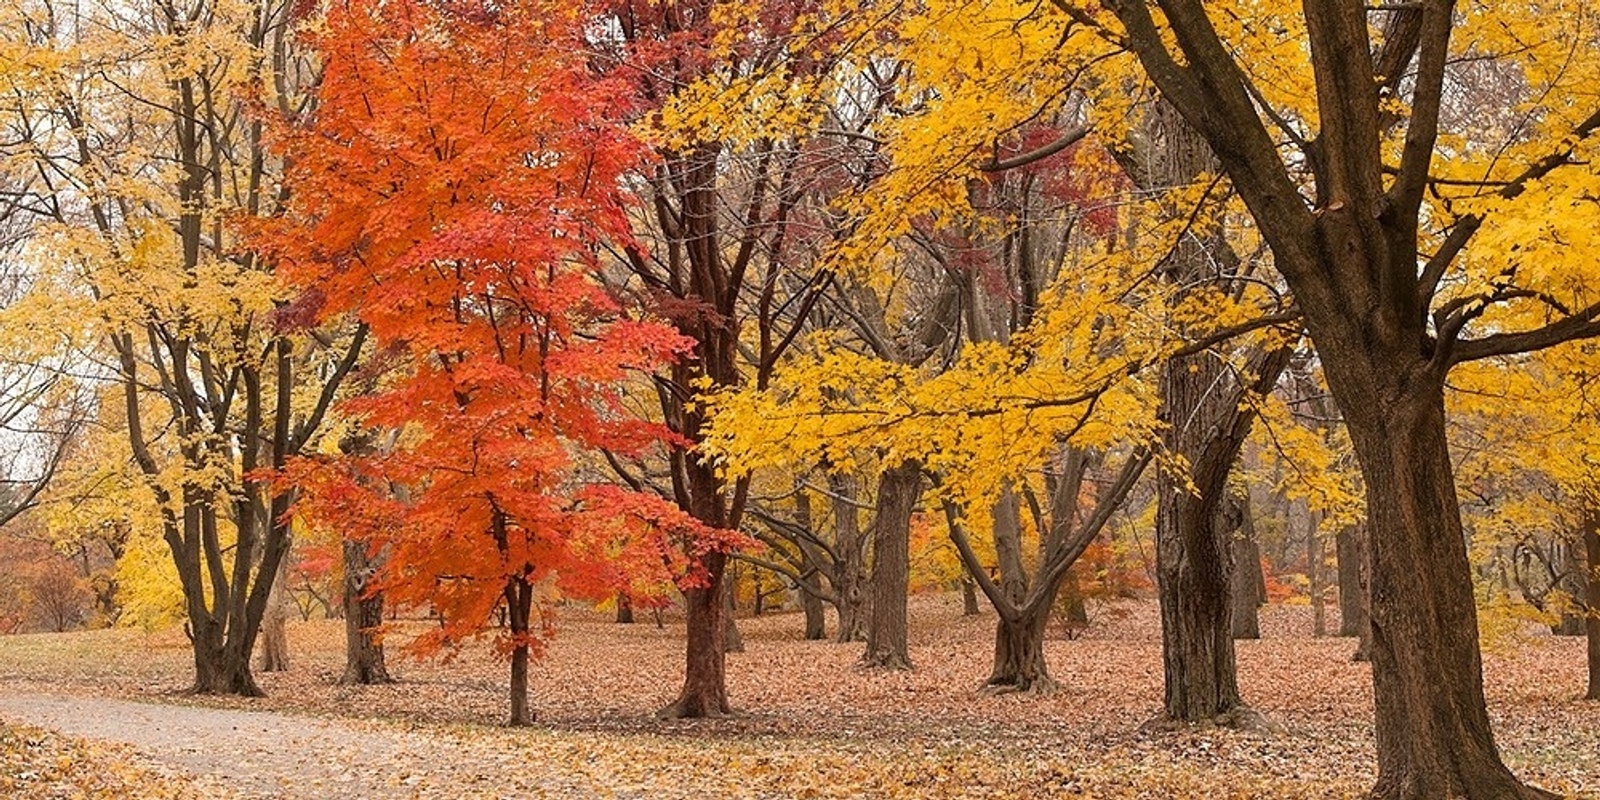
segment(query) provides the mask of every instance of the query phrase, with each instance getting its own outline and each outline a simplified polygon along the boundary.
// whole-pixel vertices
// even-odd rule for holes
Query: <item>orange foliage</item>
[[[383,348],[404,352],[411,370],[386,390],[343,406],[364,427],[407,431],[390,453],[299,460],[286,477],[303,491],[297,512],[388,551],[379,585],[394,602],[431,605],[443,623],[415,645],[425,653],[485,632],[504,597],[532,591],[545,603],[565,594],[599,597],[623,590],[642,600],[690,580],[696,552],[729,546],[733,534],[711,530],[662,499],[592,480],[585,471],[585,453],[638,454],[671,437],[665,427],[638,418],[622,403],[621,383],[670,361],[691,344],[668,326],[628,313],[599,278],[595,252],[604,242],[627,240],[625,172],[644,152],[608,110],[619,108],[622,86],[592,77],[584,59],[582,22],[564,3],[490,4],[358,0],[333,6],[318,40],[326,63],[316,124],[280,131],[280,145],[290,160],[291,212],[256,237],[317,316],[356,314]],[[498,639],[505,649],[539,645],[549,625]]]

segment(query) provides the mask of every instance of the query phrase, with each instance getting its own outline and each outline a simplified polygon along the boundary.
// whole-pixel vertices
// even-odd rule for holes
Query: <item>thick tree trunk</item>
[[[969,576],[964,574],[960,581],[963,604],[963,616],[977,616],[980,612],[976,582]]]
[[[616,599],[616,609],[615,622],[618,624],[631,624],[635,622],[631,599],[626,592],[619,592]]]
[[[1002,615],[997,622],[993,670],[984,687],[984,692],[996,694],[1018,692],[1045,694],[1053,692],[1059,687],[1049,674],[1043,647],[1052,604],[1040,603],[1034,607],[1024,608],[1018,619],[1010,622]]]
[[[911,519],[922,490],[921,462],[909,461],[885,470],[880,477],[873,530],[872,609],[863,664],[870,667],[892,669],[911,669],[907,636],[907,603],[909,587],[909,536]]]
[[[506,585],[505,596],[508,622],[513,640],[513,647],[510,668],[510,714],[508,722],[509,726],[524,726],[534,722],[534,714],[529,710],[528,695],[528,673],[530,656],[528,639],[530,627],[533,587],[524,578],[514,578]]]
[[[818,641],[826,639],[825,616],[824,604],[821,598],[812,592],[802,589],[799,593],[799,599],[801,603],[804,616],[804,638],[808,641]]]
[[[1361,558],[1363,537],[1359,525],[1343,528],[1336,536],[1336,549],[1340,618],[1340,636],[1349,637],[1363,636],[1367,618],[1365,592],[1363,588]]]
[[[195,678],[192,690],[195,694],[212,695],[236,695],[250,697],[265,696],[255,682],[249,663],[249,652],[240,650],[236,640],[230,642],[219,625],[207,619],[197,623],[190,620],[188,632],[192,638],[195,672]]]
[[[346,539],[342,544],[345,575],[341,603],[345,623],[346,645],[346,668],[339,682],[345,685],[376,685],[394,682],[386,668],[384,651],[378,631],[383,622],[384,602],[382,592],[369,591],[377,566],[377,559],[370,557],[365,543]]]
[[[1395,376],[1380,391],[1360,393],[1358,402],[1340,402],[1366,479],[1369,521],[1370,619],[1379,776],[1373,795],[1384,800],[1419,798],[1513,798],[1549,796],[1522,785],[1504,765],[1493,742],[1485,702],[1473,588],[1446,439],[1442,378],[1430,378],[1414,365],[1387,361],[1372,365],[1368,376]],[[1330,372],[1335,387],[1343,384]]]
[[[1234,569],[1231,581],[1231,595],[1232,635],[1234,639],[1261,639],[1259,609],[1266,601],[1265,575],[1261,565],[1260,549],[1256,541],[1248,496],[1226,498],[1226,509],[1221,521],[1225,522],[1224,529],[1234,528],[1228,535]]]
[[[1585,699],[1600,701],[1600,516],[1592,512],[1585,519],[1584,541],[1586,556],[1586,589],[1585,593],[1587,612],[1585,619],[1587,646],[1588,683]]]
[[[1162,474],[1156,482],[1161,493],[1157,518],[1158,581],[1163,629],[1163,656],[1165,671],[1164,714],[1169,721],[1190,723],[1227,720],[1243,704],[1237,684],[1231,615],[1231,567],[1229,555],[1213,530],[1214,515],[1205,498],[1192,496],[1187,488]]]
[[[866,539],[862,534],[859,522],[859,510],[855,503],[856,480],[852,476],[837,474],[829,477],[835,523],[835,543],[839,556],[834,583],[836,592],[839,624],[835,640],[840,643],[861,642],[866,640],[868,589],[866,577]]]
[[[686,590],[687,635],[685,684],[676,700],[657,714],[662,718],[698,718],[726,716],[732,712],[725,690],[725,648],[723,640],[726,630],[722,617],[724,612],[722,588],[727,556],[722,553],[707,553],[701,561],[707,575],[706,585]]]

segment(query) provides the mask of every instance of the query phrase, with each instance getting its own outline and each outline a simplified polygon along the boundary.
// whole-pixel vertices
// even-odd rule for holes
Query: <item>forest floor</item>
[[[506,668],[485,644],[470,646],[451,662],[405,659],[395,649],[426,622],[403,622],[389,638],[391,670],[401,682],[383,687],[341,687],[343,623],[326,619],[291,625],[292,669],[258,676],[268,698],[252,700],[187,696],[190,661],[182,630],[149,633],[126,630],[0,637],[0,796],[43,797],[680,797],[840,797],[1329,798],[1358,796],[1370,787],[1374,771],[1369,668],[1349,662],[1353,639],[1312,638],[1308,608],[1273,606],[1263,610],[1263,640],[1239,643],[1240,684],[1246,700],[1282,729],[1265,735],[1214,730],[1167,732],[1142,727],[1160,710],[1162,690],[1159,632],[1153,603],[1129,603],[1104,612],[1086,634],[1070,641],[1053,629],[1046,653],[1061,690],[1049,696],[977,694],[991,660],[992,617],[961,617],[958,596],[922,596],[912,601],[911,672],[872,672],[855,668],[862,645],[802,641],[800,615],[784,613],[739,621],[747,651],[729,655],[729,692],[741,715],[714,721],[656,721],[651,713],[671,700],[682,678],[681,620],[617,625],[595,612],[566,608],[556,618],[557,634],[532,676],[533,728],[504,729]],[[1537,635],[1493,647],[1485,656],[1486,683],[1499,746],[1514,771],[1533,783],[1578,797],[1600,797],[1600,704],[1582,702],[1583,641]]]

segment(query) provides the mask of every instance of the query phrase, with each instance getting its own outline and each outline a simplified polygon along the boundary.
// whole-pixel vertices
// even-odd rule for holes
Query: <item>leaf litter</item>
[[[292,669],[258,676],[267,699],[196,697],[185,693],[190,657],[181,632],[106,631],[0,638],[0,685],[6,692],[111,697],[223,709],[281,712],[280,731],[299,724],[333,726],[324,738],[264,737],[260,751],[301,748],[292,758],[263,758],[260,768],[280,773],[259,796],[528,797],[829,797],[1330,798],[1363,796],[1375,775],[1368,666],[1349,662],[1354,639],[1311,638],[1309,609],[1274,605],[1263,610],[1263,640],[1238,642],[1241,692],[1281,731],[1265,734],[1213,730],[1162,731],[1143,725],[1160,711],[1162,687],[1158,618],[1152,602],[1129,603],[1117,617],[1070,641],[1053,631],[1046,653],[1061,690],[1051,695],[981,696],[976,691],[991,665],[992,616],[961,617],[958,596],[918,596],[911,605],[913,671],[880,673],[855,666],[863,645],[802,641],[799,615],[783,613],[739,620],[747,651],[728,655],[729,693],[741,714],[721,720],[658,721],[652,712],[672,700],[682,678],[681,620],[618,625],[596,611],[563,608],[558,635],[530,678],[535,727],[504,729],[506,668],[486,646],[470,646],[449,663],[404,659],[392,651],[430,623],[401,620],[389,637],[391,671],[402,681],[385,687],[336,686],[343,664],[343,623],[319,620],[291,626]],[[1600,704],[1580,701],[1584,659],[1581,639],[1536,635],[1485,656],[1486,685],[1500,749],[1515,772],[1536,784],[1577,797],[1600,795]]]

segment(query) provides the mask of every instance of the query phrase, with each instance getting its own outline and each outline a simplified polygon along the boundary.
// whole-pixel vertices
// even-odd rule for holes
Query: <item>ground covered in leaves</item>
[[[729,691],[741,715],[714,721],[656,721],[651,713],[671,700],[682,676],[681,620],[616,625],[594,611],[563,610],[557,636],[531,678],[537,727],[504,729],[506,668],[484,647],[470,647],[451,663],[390,658],[400,683],[382,687],[340,687],[333,684],[342,667],[342,622],[315,621],[291,627],[292,670],[259,677],[269,697],[255,701],[185,696],[190,659],[182,632],[109,631],[0,638],[0,717],[21,718],[27,709],[69,698],[114,697],[162,704],[276,712],[254,727],[230,722],[217,729],[249,738],[254,770],[272,772],[273,780],[251,784],[205,763],[161,754],[157,723],[129,723],[129,738],[86,729],[81,736],[127,743],[191,773],[218,776],[252,796],[361,796],[554,796],[603,794],[622,797],[729,796],[1306,797],[1357,796],[1370,787],[1374,771],[1368,667],[1348,662],[1354,640],[1312,637],[1306,608],[1270,607],[1263,612],[1264,640],[1239,643],[1240,681],[1246,699],[1283,730],[1269,734],[1153,730],[1142,726],[1159,712],[1162,690],[1159,636],[1153,603],[1128,604],[1073,641],[1054,631],[1046,652],[1061,690],[1050,696],[983,696],[974,691],[989,671],[992,618],[962,617],[956,597],[919,597],[912,605],[914,671],[882,673],[855,668],[861,645],[802,641],[796,613],[740,620],[747,651],[729,656]],[[1536,784],[1577,796],[1600,796],[1600,704],[1582,702],[1583,641],[1544,636],[1502,645],[1486,655],[1486,678],[1498,741],[1512,769]],[[391,649],[427,622],[403,622],[389,640]],[[290,755],[269,758],[275,740]]]

